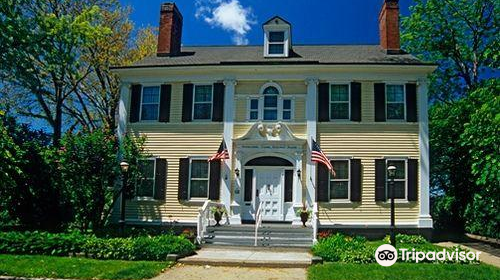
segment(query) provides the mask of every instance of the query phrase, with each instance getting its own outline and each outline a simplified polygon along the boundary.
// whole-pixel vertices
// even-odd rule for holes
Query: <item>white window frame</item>
[[[249,121],[275,122],[280,121],[289,122],[293,122],[295,119],[295,102],[296,96],[285,96],[280,85],[274,82],[268,82],[261,86],[259,91],[259,95],[253,95],[247,97],[247,107],[246,120]],[[278,90],[277,101],[277,120],[264,120],[264,97],[265,99],[264,90],[271,86],[274,87]],[[251,110],[251,100],[258,100],[258,119],[250,119],[250,112],[255,110]],[[283,104],[284,100],[291,100],[291,108],[285,110],[290,111],[290,119],[283,119]]]
[[[336,179],[331,177],[333,177],[331,173],[329,174],[328,189],[328,196],[331,203],[351,203],[350,199],[351,197],[351,158],[329,158],[330,161],[347,161],[348,169],[348,176],[347,180],[348,184],[348,197],[346,198],[332,199],[331,196],[331,182],[334,181],[346,181],[346,179]]]
[[[140,109],[139,116],[140,122],[158,122],[159,119],[160,109],[161,86],[156,84],[154,85],[142,85],[141,88],[141,93],[140,98],[141,96],[140,105]],[[156,103],[143,103],[143,99],[144,89],[145,88],[148,87],[148,88],[153,87],[157,87],[158,89],[158,102]],[[143,120],[142,117],[142,111],[143,105],[153,105],[156,104],[158,105],[157,115],[155,120]]]
[[[405,197],[403,198],[395,198],[396,203],[397,202],[408,202],[408,158],[397,157],[391,158],[393,157],[389,157],[385,158],[385,164],[386,168],[385,173],[386,171],[385,188],[386,202],[390,202],[389,185],[389,178],[387,173],[388,162],[391,161],[404,161],[405,171],[405,179],[395,179],[394,182],[399,182],[404,181],[405,183],[404,192],[405,190]]]
[[[341,122],[350,121],[351,117],[351,86],[350,82],[334,82],[329,84],[329,115],[330,121],[334,121]],[[348,101],[333,101],[331,100],[332,88],[333,85],[347,85],[348,87]],[[337,119],[333,118],[332,114],[331,105],[335,103],[343,103],[341,104],[347,103],[348,105],[348,117],[344,119]]]
[[[155,191],[156,179],[156,157],[148,157],[150,158],[139,159],[139,161],[153,161],[153,178],[144,178],[148,180],[152,179],[153,181],[153,195],[151,196],[135,196],[135,199],[138,200],[154,200],[156,189]],[[135,190],[137,194],[137,182],[136,184]]]
[[[385,86],[385,111],[386,121],[393,122],[405,122],[406,120],[407,111],[406,104],[406,87],[404,83],[386,83]],[[403,90],[403,102],[402,100],[404,113],[402,119],[389,119],[388,116],[388,105],[389,103],[394,104],[399,104],[402,102],[388,102],[388,93],[387,95],[388,89],[387,91],[388,86],[402,86]]]
[[[260,110],[261,106],[261,102],[260,97],[249,97],[247,103],[248,101],[247,108],[248,115],[247,116],[247,120],[252,121],[257,121],[261,119]],[[257,109],[252,109],[251,106],[252,100],[256,100],[257,102]],[[251,113],[253,112],[257,112],[257,117],[256,119],[252,119],[251,117]]]
[[[290,43],[290,26],[286,24],[281,24],[279,25],[270,25],[264,26],[264,56],[273,58],[274,57],[288,57],[289,53]],[[280,42],[269,42],[270,32],[283,32],[284,34],[284,40],[282,43]],[[269,45],[271,44],[284,44],[283,53],[279,54],[270,54],[269,51]]]
[[[281,118],[280,120],[287,122],[290,122],[294,120],[294,98],[292,97],[281,97],[278,101],[278,102],[281,106],[281,109],[279,113]],[[290,102],[290,109],[284,109],[284,102],[285,100],[289,100]],[[285,111],[289,111],[290,113],[290,119],[284,119],[283,116]]]
[[[286,36],[287,35],[285,30],[270,30],[267,32],[268,38],[268,42],[267,55],[270,56],[284,56],[286,51],[285,50],[287,41]],[[283,41],[275,42],[271,42],[270,39],[270,34],[273,33],[283,33]],[[283,45],[283,52],[281,53],[275,53],[271,54],[270,51],[270,46],[272,45]]]
[[[192,198],[191,195],[191,183],[192,179],[191,175],[192,167],[192,162],[195,161],[206,161],[208,157],[190,157],[189,164],[189,173],[188,194],[188,200],[191,201],[205,201],[209,199],[210,176],[210,163],[207,164],[207,197],[196,197]],[[202,180],[202,178],[195,178],[195,180]]]
[[[192,121],[195,122],[207,122],[212,121],[213,115],[213,109],[214,103],[213,105],[214,97],[214,88],[213,84],[194,84],[193,86],[193,90],[192,115]],[[211,91],[211,101],[196,102],[195,100],[196,94],[196,87],[199,86],[210,86],[212,90]],[[211,104],[210,117],[211,118],[205,119],[196,119],[195,116],[195,104]]]

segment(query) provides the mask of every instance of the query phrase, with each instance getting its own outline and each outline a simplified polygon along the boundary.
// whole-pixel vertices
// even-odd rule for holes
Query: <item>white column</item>
[[[302,195],[303,197],[302,182],[301,178],[306,173],[302,171],[302,162],[303,152],[296,151],[295,156],[295,169],[293,175],[293,209],[295,214],[303,205]],[[302,225],[301,221],[300,216],[295,215],[291,225]],[[298,174],[299,169],[301,172],[301,177],[299,177]]]
[[[430,202],[429,198],[430,194],[429,187],[429,176],[430,172],[429,155],[429,143],[428,120],[428,100],[427,96],[428,88],[428,81],[424,79],[418,81],[418,89],[417,93],[418,97],[419,125],[419,140],[420,158],[419,162],[420,168],[420,209],[418,227],[423,228],[432,228],[433,224],[432,218],[430,215]]]
[[[315,186],[316,182],[316,166],[311,160],[311,138],[316,139],[317,135],[317,88],[319,80],[315,78],[308,78],[305,82],[307,86],[306,111],[307,137],[307,150],[306,148],[307,157],[306,174],[305,172],[306,180],[306,200],[308,205],[312,206],[316,199],[316,190]]]
[[[120,97],[118,105],[118,109],[119,117],[118,115],[117,136],[120,144],[122,140],[124,135],[126,134],[128,117],[128,108],[130,97],[130,84],[128,83],[122,83],[121,86],[120,93]]]
[[[234,100],[235,90],[236,81],[231,79],[227,79],[223,81],[225,86],[224,103],[224,139],[231,159],[225,160],[222,169],[221,192],[220,201],[225,205],[229,214],[231,209],[231,176],[232,166],[234,158],[233,149],[233,137],[234,115],[235,115],[234,110],[235,104]]]

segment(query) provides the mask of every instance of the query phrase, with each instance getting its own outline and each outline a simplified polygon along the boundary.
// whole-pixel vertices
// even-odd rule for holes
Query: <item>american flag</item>
[[[314,139],[312,139],[311,157],[311,161],[320,163],[326,166],[333,176],[335,177],[336,175],[335,171],[330,161]]]
[[[217,152],[212,156],[208,159],[208,163],[209,162],[216,160],[220,160],[229,159],[229,152],[228,152],[226,144],[224,140],[222,140],[222,141]]]

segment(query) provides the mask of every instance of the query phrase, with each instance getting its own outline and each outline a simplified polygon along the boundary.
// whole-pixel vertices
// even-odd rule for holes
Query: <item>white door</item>
[[[258,191],[258,197],[257,201],[262,201],[262,217],[264,221],[279,221],[283,220],[283,199],[282,195],[283,177],[283,169],[264,169],[256,171],[256,188]]]

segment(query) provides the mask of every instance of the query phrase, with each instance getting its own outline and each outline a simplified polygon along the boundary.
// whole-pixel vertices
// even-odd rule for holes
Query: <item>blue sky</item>
[[[176,0],[175,2],[184,17],[182,45],[226,45],[243,44],[258,45],[263,43],[262,23],[276,14],[292,23],[292,38],[294,44],[378,44],[378,16],[383,0],[253,0]],[[161,0],[120,0],[123,4],[130,5],[133,10],[131,17],[137,27],[146,26],[158,27],[160,3],[169,1]],[[400,0],[400,11],[403,16],[408,15],[412,0]]]

